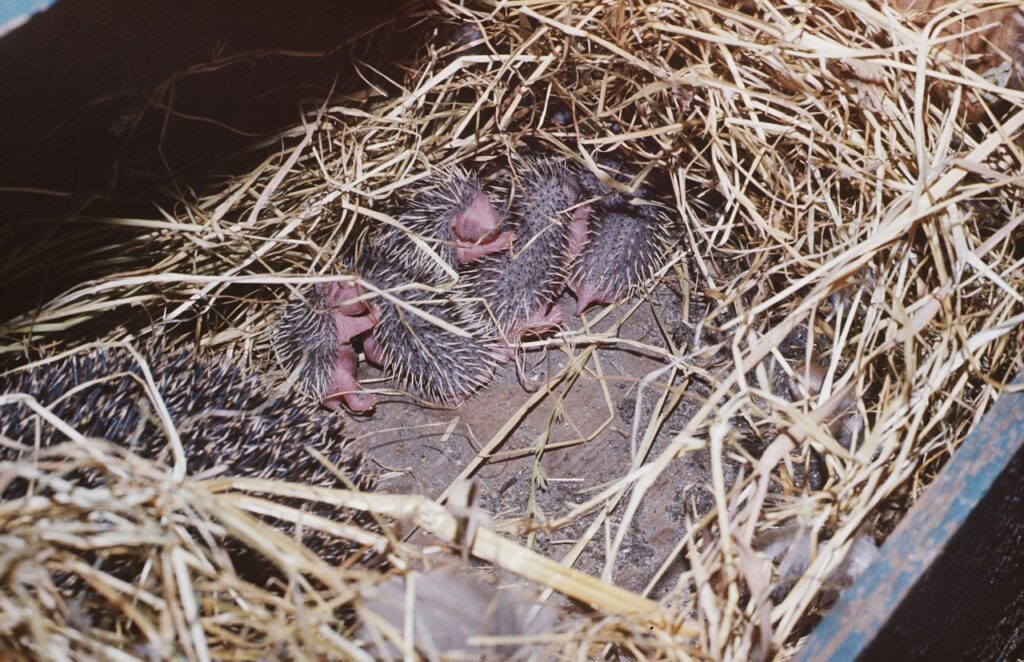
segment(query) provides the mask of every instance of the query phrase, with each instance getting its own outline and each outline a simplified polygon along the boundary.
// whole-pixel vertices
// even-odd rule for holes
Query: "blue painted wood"
[[[813,631],[797,659],[807,661],[896,659],[900,660],[1003,659],[1024,654],[1024,393],[1005,393],[972,432],[879,551],[878,557]]]
[[[53,4],[56,0],[0,0],[0,36],[18,27],[28,20],[33,14],[46,8]]]

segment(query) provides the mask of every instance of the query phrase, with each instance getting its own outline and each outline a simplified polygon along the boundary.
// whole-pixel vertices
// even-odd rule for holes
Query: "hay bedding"
[[[385,26],[401,38],[430,34],[416,61],[364,67],[366,94],[330,99],[295,129],[262,146],[269,155],[255,170],[150,222],[140,223],[138,238],[109,247],[109,276],[74,288],[2,327],[8,353],[79,343],[82,328],[106,328],[105,339],[164,334],[273,370],[267,341],[277,304],[302,284],[330,279],[341,256],[358,250],[367,227],[394,221],[391,204],[438,164],[491,167],[526,149],[564,155],[590,168],[605,150],[625,158],[671,202],[686,231],[650,292],[567,323],[563,332],[526,345],[539,390],[525,394],[510,371],[458,411],[423,410],[399,399],[382,404],[371,420],[350,425],[382,472],[378,493],[364,495],[272,482],[175,479],[166,468],[81,437],[51,451],[47,462],[4,467],[38,484],[34,497],[0,504],[4,549],[2,615],[9,645],[28,655],[182,654],[190,658],[264,654],[363,657],[338,610],[380,577],[355,562],[337,571],[247,514],[275,506],[246,492],[308,499],[388,515],[382,535],[311,523],[383,550],[397,570],[423,565],[439,539],[596,609],[574,609],[555,633],[535,640],[546,655],[654,658],[789,656],[831,598],[851,547],[881,541],[1018,369],[1022,336],[1021,155],[1015,141],[1024,117],[1005,59],[976,61],[943,35],[964,25],[989,29],[967,46],[1017,54],[1013,3],[990,3],[996,15],[965,6],[929,14],[847,0],[804,4],[525,2],[463,6],[442,1]],[[280,566],[296,568],[286,585],[267,590],[240,581],[227,571],[216,541],[222,532],[251,541]],[[126,544],[151,558],[148,579],[133,584],[91,571],[91,556]],[[106,618],[90,621],[57,587],[64,572],[83,577],[105,602]],[[82,462],[109,475],[107,490],[86,490],[61,478]],[[481,495],[469,500],[460,479],[476,475]],[[805,563],[774,551],[787,546],[807,550]],[[1000,17],[993,33],[984,16]]]

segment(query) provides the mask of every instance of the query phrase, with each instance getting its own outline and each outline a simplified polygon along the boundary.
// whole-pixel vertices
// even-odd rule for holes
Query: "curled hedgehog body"
[[[399,222],[413,235],[428,245],[444,263],[453,269],[476,260],[485,255],[508,247],[510,240],[508,233],[500,231],[501,218],[475,175],[459,165],[437,172],[426,179],[413,195],[403,202],[403,206],[397,215]],[[445,271],[434,258],[416,244],[407,233],[387,226],[370,241],[373,259],[385,259],[396,268],[412,275],[435,274],[442,279]]]
[[[507,202],[506,227],[514,236],[511,249],[484,256],[473,269],[470,279],[472,288],[483,297],[506,345],[513,346],[523,335],[543,332],[561,323],[561,310],[551,308],[564,288],[567,266],[582,248],[586,238],[588,207],[580,204],[580,189],[577,177],[564,163],[557,160],[531,157],[516,160],[513,169],[501,182]]]
[[[354,413],[373,408],[376,399],[362,392],[357,379],[358,360],[353,341],[362,342],[368,359],[383,367],[407,389],[431,401],[454,404],[487,382],[495,369],[482,340],[464,337],[436,326],[431,328],[424,319],[382,298],[361,308],[349,302],[363,293],[356,287],[331,290],[318,285],[286,304],[275,332],[274,347],[280,365],[297,375],[297,383],[329,408],[337,410],[342,402]],[[406,202],[398,217],[406,231],[388,227],[374,235],[356,270],[383,291],[418,283],[437,288],[448,278],[449,271],[412,238],[426,243],[451,270],[509,245],[512,237],[500,229],[500,217],[474,174],[458,166],[433,174]],[[469,306],[455,301],[437,302],[419,293],[406,294],[409,305],[429,307],[432,315],[457,326],[479,329]]]
[[[489,382],[495,370],[495,342],[479,307],[473,304],[463,282],[451,284],[448,271],[417,246],[406,233],[389,228],[374,240],[359,265],[365,279],[402,303],[381,296],[375,301],[379,309],[379,322],[362,344],[367,360],[385,369],[400,385],[414,395],[428,401],[445,404],[457,404]],[[511,237],[501,226],[501,218],[475,176],[458,167],[433,176],[409,199],[399,218],[405,226],[433,247],[438,256],[457,273],[463,273],[466,265],[510,245]]]
[[[578,314],[594,303],[610,304],[633,292],[650,278],[663,263],[667,252],[675,242],[669,217],[662,205],[645,199],[650,194],[646,187],[640,187],[635,196],[619,192],[604,184],[592,173],[581,174],[580,180],[584,195],[590,199],[586,240],[581,251],[572,262],[566,279],[567,285],[576,296]],[[625,179],[620,162],[604,158],[600,163],[615,174],[617,179]]]
[[[225,360],[203,359],[186,350],[165,352],[154,349],[145,352],[157,390],[179,435],[185,453],[188,473],[193,476],[221,467],[226,475],[237,477],[279,479],[319,486],[345,488],[328,467],[321,464],[305,449],[314,448],[362,488],[373,488],[373,477],[363,469],[361,457],[348,448],[349,439],[343,435],[342,420],[294,397],[273,394],[264,379]],[[83,436],[108,439],[149,460],[171,461],[167,437],[151,408],[139,363],[125,347],[114,346],[75,354],[24,370],[0,376],[0,393],[27,393]],[[25,461],[37,450],[66,440],[64,435],[45,423],[24,403],[0,406],[0,436],[16,443],[0,445],[0,461]],[[253,582],[262,582],[275,571],[266,560],[236,541],[225,541],[238,573]],[[338,562],[354,552],[352,545],[307,529],[302,541],[329,560]],[[7,500],[24,495],[28,487],[22,480],[7,485],[2,497]],[[90,487],[95,485],[97,477],[87,474],[74,478]],[[338,519],[336,509],[316,508],[317,514]],[[269,519],[290,533],[294,526]],[[364,524],[369,522],[361,515],[354,520]]]
[[[473,302],[462,286],[444,288],[428,274],[414,274],[390,264],[384,259],[376,259],[366,272],[366,279],[405,305],[383,298],[378,299],[379,323],[362,344],[367,360],[383,368],[410,393],[427,401],[445,404],[457,404],[487,384],[494,375],[498,353],[495,339],[479,305]]]
[[[271,341],[278,363],[293,374],[294,381],[301,391],[316,398],[327,408],[336,411],[344,404],[353,412],[362,412],[373,408],[376,402],[373,395],[364,392],[358,381],[358,356],[353,343],[355,339],[369,331],[377,322],[378,311],[374,305],[357,300],[364,292],[354,283],[339,282],[314,285],[288,301],[281,312]]]

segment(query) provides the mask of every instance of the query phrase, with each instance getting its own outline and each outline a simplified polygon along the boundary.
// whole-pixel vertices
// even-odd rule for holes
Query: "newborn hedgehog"
[[[367,266],[366,279],[406,304],[402,306],[383,297],[379,298],[380,322],[362,344],[367,360],[383,368],[410,392],[428,401],[456,405],[487,384],[493,375],[498,352],[494,338],[478,306],[474,306],[461,286],[441,290],[439,280],[429,274],[414,274],[388,263],[387,259],[379,258]],[[460,335],[417,313],[424,313],[461,330],[466,335]]]
[[[350,441],[343,433],[341,420],[289,395],[273,395],[264,379],[225,360],[204,359],[184,350],[165,352],[157,348],[146,353],[156,386],[184,445],[188,474],[199,474],[221,466],[229,476],[278,479],[319,486],[345,488],[333,473],[305,450],[314,448],[364,488],[372,487],[373,480],[363,467],[361,458],[348,448]],[[84,436],[105,438],[151,460],[172,461],[167,438],[153,411],[136,359],[123,347],[114,346],[76,354],[29,369],[0,376],[0,393],[27,393]],[[44,422],[22,402],[0,407],[0,437],[14,442],[0,445],[0,462],[31,459],[37,446],[44,448],[67,440],[63,434]],[[227,546],[239,574],[261,584],[273,570],[263,558],[231,540]],[[306,528],[305,543],[335,563],[353,552],[351,544]],[[18,479],[7,486],[1,497],[9,500],[26,494],[27,484]],[[89,471],[71,478],[92,487],[100,479]],[[336,508],[314,508],[314,512],[326,517],[346,519]],[[268,519],[284,530],[293,531],[292,525]],[[301,508],[301,502],[287,504]],[[364,516],[355,521],[368,523]]]
[[[362,344],[367,360],[383,368],[410,392],[429,401],[450,404],[458,403],[486,384],[494,374],[496,348],[479,308],[470,302],[464,284],[442,289],[448,279],[446,272],[404,233],[389,228],[374,241],[359,265],[367,280],[416,310],[411,310],[384,297],[377,298],[380,322]],[[476,178],[460,167],[434,177],[410,199],[400,218],[405,225],[433,244],[436,251],[448,265],[461,270],[465,265],[511,245],[511,235],[500,227],[501,218]],[[422,312],[466,332],[462,336],[414,312]]]
[[[384,298],[369,306],[348,301],[363,293],[355,286],[328,288],[317,286],[302,299],[293,299],[285,308],[275,333],[275,350],[280,365],[297,373],[299,386],[319,399],[330,409],[339,410],[341,401],[353,412],[363,412],[375,406],[375,397],[361,392],[357,377],[358,359],[352,341],[375,326],[382,313],[388,322],[364,342],[368,357],[424,397],[437,401],[453,402],[479,388],[479,380],[488,381],[494,365],[478,363],[450,367],[443,376],[426,372],[449,363],[442,355],[469,360],[482,354],[465,343],[473,342],[435,327],[432,332],[424,327],[422,317],[408,324]],[[407,202],[398,217],[405,227],[428,244],[450,267],[464,264],[511,244],[510,234],[500,231],[500,217],[474,175],[458,166],[431,176]],[[446,272],[405,233],[390,227],[374,236],[358,268],[385,290],[417,281],[439,286]],[[430,333],[430,354],[417,361],[413,353]],[[454,324],[470,324],[466,310],[453,314],[452,305],[446,307]],[[446,312],[435,308],[434,312],[444,317]]]
[[[352,343],[355,338],[368,331],[376,324],[378,311],[373,304],[354,300],[364,293],[355,283],[338,282],[317,285],[305,291],[302,296],[293,298],[284,306],[272,342],[278,363],[294,373],[300,390],[319,399],[324,406],[334,411],[339,410],[343,402],[353,412],[362,412],[373,408],[376,402],[374,396],[363,392],[357,378],[358,357]]]
[[[454,267],[474,261],[485,255],[509,247],[512,238],[500,228],[501,217],[482,188],[477,177],[458,165],[430,176],[411,198],[403,202],[404,206],[398,215],[400,223],[429,245],[447,265]],[[404,271],[414,274],[444,272],[432,257],[410,239],[405,233],[388,227],[372,241],[372,251],[378,256],[383,256]]]
[[[551,308],[564,287],[566,270],[570,262],[581,251],[586,238],[588,206],[580,204],[580,191],[578,179],[562,161],[539,158],[516,159],[513,170],[501,183],[506,192],[507,206],[506,227],[514,236],[511,250],[490,254],[481,259],[471,275],[471,284],[487,304],[506,345],[512,346],[524,335],[541,333],[558,325],[561,320],[561,310]]]
[[[635,196],[620,193],[605,185],[592,172],[580,176],[584,194],[589,198],[596,198],[590,207],[587,238],[582,251],[571,265],[567,278],[567,284],[577,297],[577,315],[594,303],[610,304],[620,299],[646,282],[663,262],[668,251],[674,242],[669,217],[661,206],[643,199],[648,190],[642,186]],[[602,165],[612,165],[614,170],[615,161],[605,160]]]

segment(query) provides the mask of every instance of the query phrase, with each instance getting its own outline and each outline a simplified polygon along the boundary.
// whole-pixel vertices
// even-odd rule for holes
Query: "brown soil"
[[[498,520],[530,517],[534,520],[557,518],[631,471],[631,432],[640,380],[664,365],[664,361],[616,347],[602,347],[588,363],[587,370],[569,388],[564,381],[536,405],[474,476],[477,483],[477,505]],[[521,386],[514,364],[501,366],[492,385],[455,410],[431,409],[407,400],[383,398],[372,418],[354,422],[349,428],[381,471],[379,490],[396,493],[418,493],[437,499],[532,395]],[[642,590],[687,529],[687,521],[711,508],[709,455],[705,450],[677,459],[648,491],[624,541],[611,579],[630,590]],[[621,328],[619,337],[658,347],[668,347],[670,343],[688,342],[691,330],[681,319],[679,297],[662,287],[651,304],[643,304]],[[538,532],[534,548],[544,555],[558,560],[565,556],[597,515],[591,512],[562,530]],[[705,390],[699,382],[693,382],[659,434],[649,458],[657,455],[694,413]],[[558,374],[569,359],[559,347],[527,351],[524,359],[528,370],[537,370],[541,376]],[[606,565],[604,527],[588,544],[575,567],[598,576]],[[641,435],[665,383],[646,388],[641,405]],[[581,329],[581,321],[571,314],[575,302],[568,298],[562,301],[568,329]],[[612,515],[612,536],[628,501],[628,495]],[[736,474],[735,462],[725,468],[728,482]],[[535,449],[546,440],[547,448],[538,462]],[[593,331],[600,331],[614,323],[614,314]],[[608,399],[597,372],[598,362],[603,373]],[[380,375],[367,368],[365,383]],[[697,318],[706,311],[690,311]],[[572,350],[577,355],[586,348]]]

